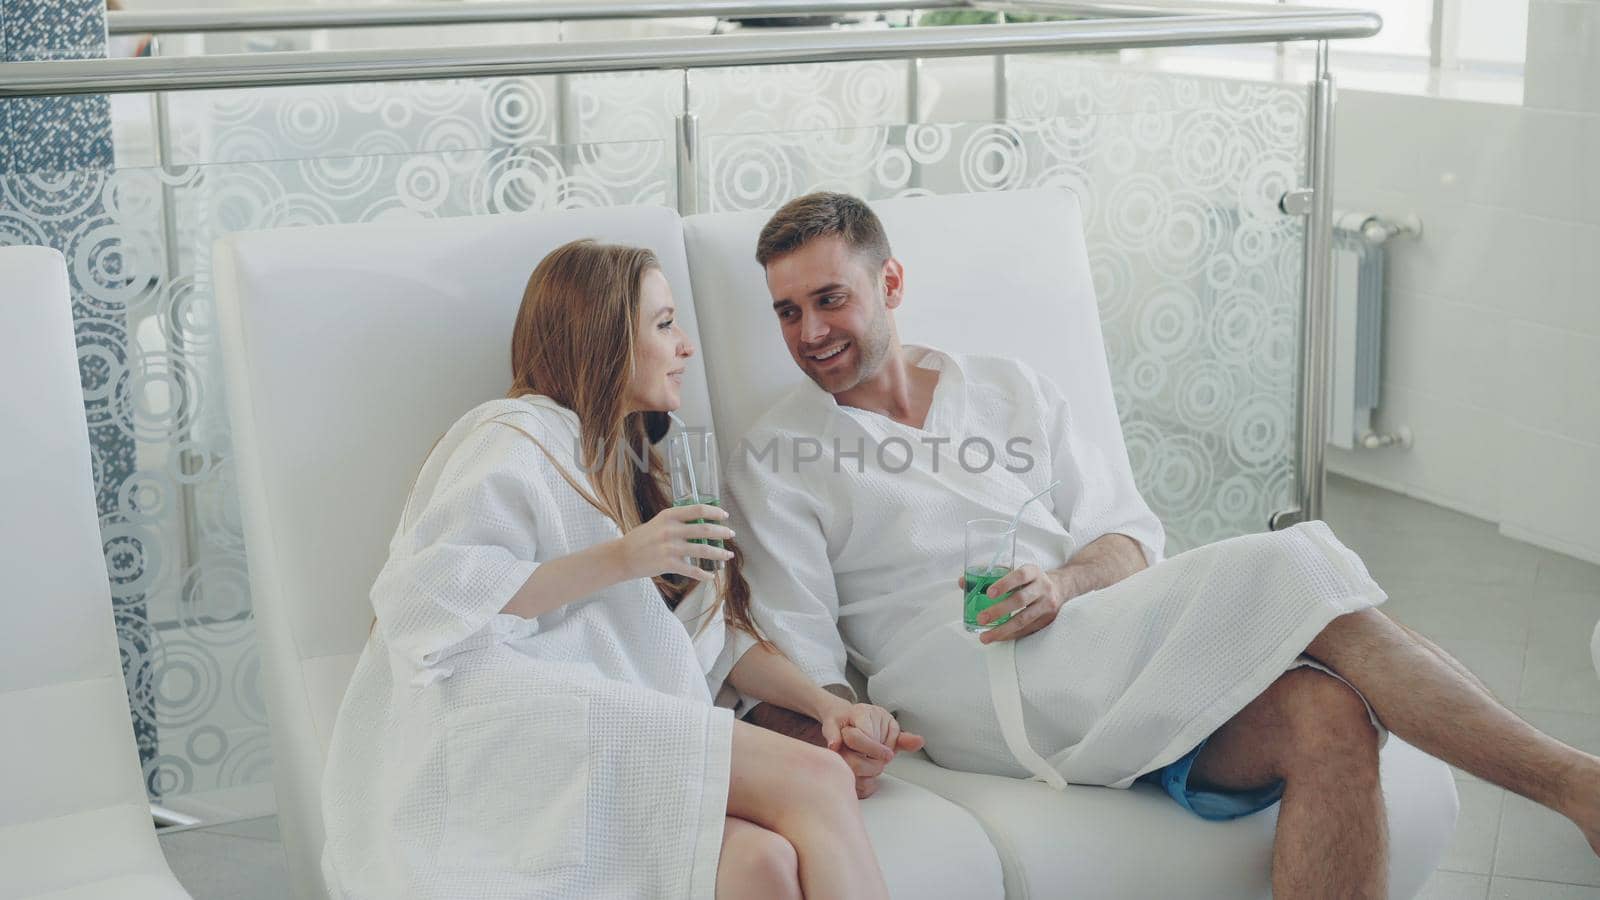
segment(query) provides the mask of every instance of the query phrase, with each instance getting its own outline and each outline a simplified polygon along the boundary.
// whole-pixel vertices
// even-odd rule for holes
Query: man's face
[[[796,364],[822,389],[832,394],[844,393],[877,374],[887,356],[894,338],[888,310],[900,302],[898,269],[892,260],[877,269],[837,236],[830,236],[813,240],[797,250],[768,264],[765,273],[785,342]],[[886,289],[886,270],[896,268]]]

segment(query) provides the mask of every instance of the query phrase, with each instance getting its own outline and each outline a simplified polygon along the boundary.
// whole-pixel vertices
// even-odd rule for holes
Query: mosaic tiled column
[[[145,594],[137,584],[119,583],[118,573],[133,570],[144,552],[137,539],[126,538],[123,495],[136,466],[134,441],[112,410],[127,344],[126,314],[116,299],[128,280],[120,271],[118,240],[98,186],[114,166],[109,105],[104,96],[0,100],[0,245],[33,244],[58,248],[68,259],[85,263],[70,266],[73,310],[91,442],[98,506],[114,600],[114,610],[141,759],[146,764],[158,754],[151,667],[152,632],[145,611]],[[103,0],[0,0],[0,59],[4,62],[104,58],[106,38]]]

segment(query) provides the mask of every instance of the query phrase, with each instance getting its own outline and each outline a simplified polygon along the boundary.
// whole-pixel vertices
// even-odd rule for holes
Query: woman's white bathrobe
[[[1188,752],[1300,660],[1300,653],[1329,620],[1385,599],[1359,560],[1320,523],[1224,541],[1162,561],[1163,530],[1134,485],[1113,410],[1076,411],[1050,382],[1015,361],[909,348],[918,365],[941,373],[923,429],[912,428],[875,413],[842,406],[808,380],[768,411],[732,453],[725,487],[736,513],[759,627],[820,684],[844,683],[847,655],[866,674],[871,701],[896,711],[904,727],[923,735],[934,761],[958,770],[1121,787]],[[1062,485],[1026,510],[1017,537],[1016,561],[1053,569],[1103,534],[1123,533],[1142,545],[1151,567],[1112,586],[1070,600],[1051,625],[1018,641],[983,646],[960,623],[963,522],[978,517],[1006,517],[1056,478]],[[979,438],[993,446],[993,464],[984,468],[985,456]]]
[[[355,898],[712,898],[726,807],[732,723],[730,711],[712,706],[711,696],[750,640],[728,636],[720,617],[703,629],[695,618],[710,590],[702,587],[681,603],[676,617],[647,579],[623,582],[531,620],[499,612],[539,564],[620,536],[619,529],[568,485],[530,435],[588,488],[574,455],[578,417],[544,397],[531,396],[485,403],[466,414],[450,429],[424,463],[371,594],[378,621],[348,687],[333,734],[324,782],[325,873],[334,895]]]

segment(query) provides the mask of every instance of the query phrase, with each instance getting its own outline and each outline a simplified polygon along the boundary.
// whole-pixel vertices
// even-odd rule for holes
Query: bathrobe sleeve
[[[725,637],[722,649],[707,676],[708,685],[711,695],[715,698],[720,694],[729,674],[742,658],[756,643],[754,638],[724,622],[722,626]]]
[[[824,531],[826,516],[822,498],[807,489],[801,476],[785,465],[781,453],[764,461],[736,452],[729,466],[726,485],[730,510],[735,514],[745,574],[751,585],[753,615],[760,630],[818,685],[848,685],[845,673],[846,651],[837,624],[839,603]],[[746,438],[746,443],[765,443],[753,435]],[[777,437],[779,447],[786,443],[782,436]]]
[[[709,693],[714,698],[719,695],[729,674],[745,653],[757,643],[755,639],[730,625],[720,604],[712,608],[716,598],[714,591],[721,589],[724,579],[720,578],[703,583],[684,597],[674,612],[689,633],[697,658],[706,677]]]
[[[538,479],[543,463],[531,456],[532,443],[512,429],[488,422],[470,431],[438,466],[436,478],[427,464],[391,543],[389,559],[376,580],[371,595],[379,627],[393,655],[423,683],[451,674],[441,662],[454,654],[533,634],[538,621],[500,612],[536,568],[537,510],[551,508]]]
[[[1166,535],[1163,526],[1143,498],[1135,483],[1114,405],[1109,395],[1100,410],[1076,410],[1058,387],[1045,375],[1035,374],[1036,386],[1050,451],[1053,476],[1062,482],[1053,495],[1056,514],[1073,538],[1072,554],[1105,534],[1119,533],[1139,542],[1149,566],[1162,560]]]

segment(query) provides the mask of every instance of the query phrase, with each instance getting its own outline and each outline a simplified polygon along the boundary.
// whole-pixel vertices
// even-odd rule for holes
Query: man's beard
[[[851,338],[853,349],[857,354],[857,363],[851,372],[834,374],[832,378],[840,380],[832,386],[824,381],[828,376],[808,372],[814,382],[822,389],[832,394],[842,393],[853,389],[877,374],[888,355],[891,344],[891,334],[888,318],[888,310],[883,304],[883,298],[879,297],[877,313],[866,332]]]

